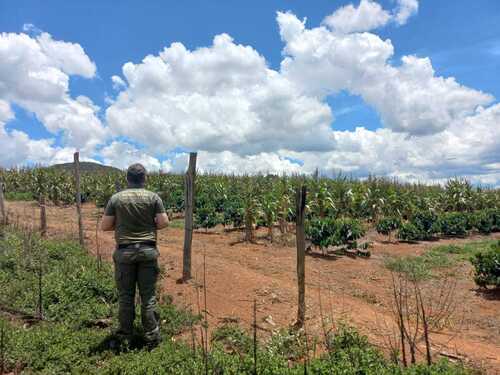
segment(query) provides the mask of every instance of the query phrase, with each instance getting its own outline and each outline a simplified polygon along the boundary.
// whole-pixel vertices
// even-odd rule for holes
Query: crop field
[[[451,180],[443,187],[400,183],[384,179],[372,178],[362,181],[340,176],[334,179],[307,177],[197,175],[195,188],[192,281],[179,283],[182,272],[184,229],[184,177],[180,175],[152,174],[146,186],[161,196],[171,218],[171,226],[159,233],[158,241],[162,268],[161,293],[168,334],[177,345],[185,345],[187,349],[162,348],[162,356],[185,355],[184,350],[193,350],[200,355],[200,364],[193,360],[191,369],[181,368],[178,373],[203,373],[208,366],[214,372],[218,365],[229,373],[252,373],[252,350],[233,348],[245,342],[251,343],[252,332],[256,333],[260,347],[266,353],[279,353],[278,357],[266,358],[294,373],[302,367],[334,369],[325,358],[335,352],[330,345],[330,336],[347,334],[344,327],[352,327],[370,342],[370,348],[385,357],[383,366],[390,374],[403,368],[403,361],[425,364],[427,346],[433,363],[450,363],[451,368],[434,373],[460,373],[457,365],[494,375],[500,364],[500,299],[497,279],[488,272],[488,257],[500,253],[500,191],[474,187],[464,180]],[[72,173],[48,169],[2,170],[7,220],[5,242],[23,247],[22,232],[36,237],[41,225],[41,201],[45,206],[47,246],[77,247],[78,225],[75,207],[75,185]],[[6,259],[3,251],[0,272],[9,285],[8,292],[0,301],[10,332],[20,337],[11,350],[6,346],[5,368],[48,373],[68,370],[68,359],[37,358],[40,363],[26,359],[32,349],[21,339],[33,334],[45,335],[43,326],[55,318],[60,329],[66,329],[75,308],[75,320],[93,328],[77,332],[92,342],[105,337],[113,325],[114,293],[108,281],[99,298],[105,306],[78,309],[70,299],[61,301],[54,290],[43,292],[47,323],[32,324],[19,334],[20,311],[37,316],[36,275],[31,280],[17,272],[18,284],[9,279],[9,265],[21,260]],[[83,221],[85,246],[91,256],[81,261],[109,273],[114,241],[112,234],[97,231],[98,220],[109,197],[125,185],[124,175],[118,171],[82,174]],[[305,286],[306,321],[301,331],[291,330],[297,310],[297,285],[295,237],[295,191],[298,185],[307,186]],[[122,355],[109,359],[103,354],[88,354],[89,348],[70,348],[76,352],[83,350],[88,358],[81,369],[101,363],[101,373],[121,373],[127,365],[121,362]],[[401,353],[397,340],[400,325],[396,312],[405,311],[406,353]],[[410,300],[403,309],[395,295],[411,300],[418,289],[422,310]],[[81,279],[75,294],[100,287]],[[428,313],[425,331],[418,310]],[[128,356],[150,355],[154,354],[135,349]],[[235,353],[240,356],[241,368],[232,367]],[[65,274],[48,275],[62,285]],[[262,368],[259,373],[285,373],[285,369],[267,372]],[[155,358],[151,363],[152,369],[160,360]],[[351,368],[346,373],[357,373]]]

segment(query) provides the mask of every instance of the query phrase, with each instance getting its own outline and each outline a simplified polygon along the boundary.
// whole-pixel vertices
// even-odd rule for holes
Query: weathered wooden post
[[[185,230],[183,254],[183,265],[182,282],[191,279],[191,260],[192,244],[193,222],[194,198],[197,153],[190,153],[189,160],[189,165],[185,177]]]
[[[100,272],[101,268],[102,258],[100,252],[99,232],[99,230],[100,214],[98,210],[96,217],[96,226],[95,231],[96,245],[97,265],[97,269],[98,273]]]
[[[75,176],[76,198],[76,203],[78,220],[79,232],[79,242],[82,247],[84,246],[84,233],[82,216],[81,203],[80,177],[79,152],[74,152],[74,172]]]
[[[7,220],[5,207],[3,189],[4,189],[4,185],[2,181],[0,181],[0,210],[2,217],[2,219],[0,223],[5,224],[7,224]]]
[[[39,202],[40,210],[40,229],[41,235],[44,239],[47,235],[47,226],[46,205],[46,199],[44,194],[42,193],[40,196]]]
[[[305,230],[304,226],[305,216],[306,192],[306,185],[300,185],[296,191],[296,235],[297,257],[297,270],[298,292],[298,307],[297,320],[295,324],[297,328],[303,327],[305,320],[305,312],[306,308],[305,303]]]

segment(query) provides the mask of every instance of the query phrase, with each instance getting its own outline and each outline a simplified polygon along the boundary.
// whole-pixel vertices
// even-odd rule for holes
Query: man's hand
[[[159,213],[161,214],[156,214],[155,221],[157,230],[158,229],[162,229],[166,227],[168,225],[169,221],[168,217],[166,213]]]
[[[115,230],[115,216],[111,216],[103,215],[100,227],[102,231],[111,231]]]

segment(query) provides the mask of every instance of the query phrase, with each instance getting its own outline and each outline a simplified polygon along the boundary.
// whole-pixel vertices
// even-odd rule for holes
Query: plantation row
[[[400,239],[409,241],[426,240],[438,235],[463,236],[472,231],[487,233],[500,229],[500,190],[472,186],[467,180],[451,179],[443,186],[431,186],[420,184],[406,184],[382,178],[369,178],[365,180],[357,180],[342,176],[332,179],[295,176],[290,177],[270,175],[247,176],[205,175],[196,176],[195,207],[195,227],[200,228],[209,228],[219,225],[252,228],[259,226],[267,226],[272,237],[272,228],[278,223],[281,232],[287,232],[287,222],[295,221],[295,190],[298,184],[305,183],[308,190],[306,212],[308,223],[308,235],[314,244],[321,247],[344,244],[355,245],[355,240],[363,235],[366,224],[375,226],[379,232],[389,235],[394,231]],[[75,188],[73,174],[61,170],[46,168],[0,170],[0,180],[4,181],[7,199],[38,199],[42,196],[57,205],[73,204],[75,197]],[[125,173],[84,173],[81,179],[83,200],[94,201],[99,207],[103,207],[112,194],[126,186]],[[151,174],[148,178],[146,188],[158,193],[171,213],[184,211],[184,176],[171,174]]]

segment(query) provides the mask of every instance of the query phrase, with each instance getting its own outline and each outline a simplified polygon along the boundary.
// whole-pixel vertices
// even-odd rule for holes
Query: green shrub
[[[498,209],[493,209],[489,210],[490,214],[493,219],[493,226],[492,230],[493,232],[497,232],[500,231],[500,209],[496,208]]]
[[[385,262],[385,266],[390,270],[394,272],[406,274],[411,280],[419,280],[426,279],[431,277],[431,270],[432,266],[422,257],[414,256],[409,256],[405,257],[400,257],[388,258]]]
[[[239,227],[243,225],[245,212],[241,202],[237,201],[228,201],[224,207],[223,216],[223,221],[222,219],[224,225],[232,225],[235,227]]]
[[[338,330],[329,336],[329,346],[330,350],[336,351],[349,349],[353,348],[366,349],[371,345],[368,342],[367,337],[360,334],[357,330],[352,327],[342,324],[341,324]]]
[[[381,234],[388,235],[393,231],[398,230],[401,225],[401,219],[400,219],[396,217],[385,217],[381,219],[380,219],[376,227],[377,232]]]
[[[194,215],[194,224],[195,228],[212,228],[221,223],[222,223],[222,219],[212,206],[204,206],[197,209]]]
[[[398,231],[398,238],[404,241],[416,241],[421,240],[422,236],[421,232],[417,226],[410,222],[406,222],[408,223],[403,223],[400,227]]]
[[[267,345],[267,351],[274,355],[293,360],[298,360],[305,357],[307,350],[305,343],[305,336],[303,331],[298,331],[292,328],[282,329],[273,333]]]
[[[335,245],[339,246],[344,245],[349,245],[352,247],[356,240],[362,237],[366,233],[360,221],[355,219],[343,218],[345,219],[337,219],[335,222],[336,229],[335,230]]]
[[[440,232],[439,224],[437,219],[437,215],[431,210],[422,210],[417,212],[412,216],[411,222],[418,230],[420,240],[427,240],[431,239],[436,233]]]
[[[437,222],[441,233],[445,235],[452,236],[465,236],[467,233],[468,223],[467,214],[462,212],[445,212],[439,216]]]
[[[351,219],[345,218],[341,219],[323,218],[315,218],[315,219],[308,221],[306,225],[306,236],[314,245],[323,249],[329,246],[341,246],[346,245],[350,247],[355,247],[356,241],[364,235],[365,231],[360,221],[355,219]]]
[[[34,200],[33,194],[30,192],[6,192],[5,195],[5,199],[9,201],[30,201]]]
[[[489,250],[484,252],[480,252],[476,254],[471,258],[471,262],[473,265],[475,270],[474,279],[477,285],[485,288],[489,286],[500,287],[500,241],[495,244],[493,244]]]
[[[240,353],[250,353],[253,343],[252,339],[248,335],[243,329],[236,324],[226,324],[214,330],[212,334],[211,340],[212,344],[216,343],[221,344],[224,350],[233,353],[233,352]]]
[[[312,243],[314,245],[322,249],[326,248],[331,245],[333,245],[333,238],[335,231],[332,219],[326,218],[322,219],[316,218],[307,222],[305,230],[306,236]]]
[[[99,271],[94,258],[88,256],[84,250],[74,243],[62,241],[43,241],[35,236],[31,238],[32,244],[31,248],[26,248],[26,243],[16,234],[8,233],[3,245],[4,250],[0,255],[0,280],[3,290],[2,300],[7,299],[11,307],[34,314],[38,309],[38,273],[41,266],[42,272],[42,296],[44,316],[49,320],[68,321],[75,325],[85,326],[98,319],[107,318],[112,315],[111,307],[117,300],[114,280],[110,264],[105,262]]]
[[[471,226],[479,232],[484,234],[488,234],[492,232],[500,231],[500,210],[496,209],[487,209],[483,210],[476,211],[470,214],[470,220]]]

